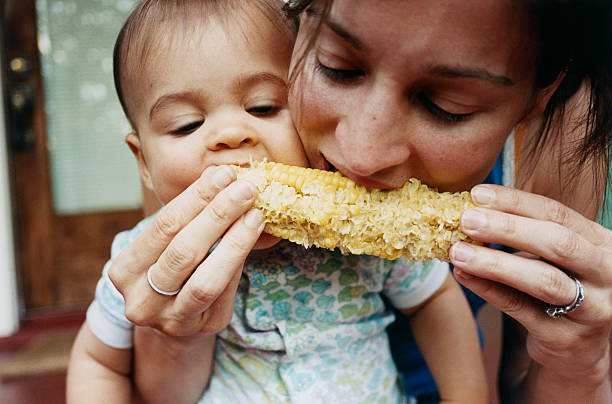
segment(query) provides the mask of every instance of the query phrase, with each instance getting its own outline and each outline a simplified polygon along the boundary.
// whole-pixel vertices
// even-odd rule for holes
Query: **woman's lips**
[[[330,171],[339,171],[345,176],[349,178],[358,184],[363,186],[384,189],[393,189],[397,187],[395,187],[373,179],[355,174],[353,173],[345,167],[334,162],[335,163],[330,162],[324,155],[323,159],[325,163],[325,170]]]

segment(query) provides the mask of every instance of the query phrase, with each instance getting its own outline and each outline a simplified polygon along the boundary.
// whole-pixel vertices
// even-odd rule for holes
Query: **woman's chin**
[[[276,237],[266,233],[262,233],[256,243],[253,249],[256,250],[266,249],[271,247],[278,243],[281,239],[281,238]]]

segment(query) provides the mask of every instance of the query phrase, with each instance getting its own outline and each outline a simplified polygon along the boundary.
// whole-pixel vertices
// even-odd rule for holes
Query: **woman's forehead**
[[[526,6],[524,1],[516,0],[430,0],[426,1],[420,0],[336,0],[332,2],[331,13],[347,19],[364,18],[370,21],[369,26],[380,26],[380,22],[384,21],[392,24],[406,22],[413,17],[424,22],[445,19],[453,25],[462,23],[462,20],[477,18],[469,21],[487,24],[498,22],[504,19],[514,21],[526,15]],[[313,7],[317,8],[316,1]]]
[[[431,64],[471,65],[479,64],[499,75],[516,75],[525,64],[534,65],[536,43],[534,34],[524,7],[517,0],[468,0],[335,0],[324,25],[345,36],[350,44],[360,48],[363,54],[404,60],[408,58],[426,65]]]

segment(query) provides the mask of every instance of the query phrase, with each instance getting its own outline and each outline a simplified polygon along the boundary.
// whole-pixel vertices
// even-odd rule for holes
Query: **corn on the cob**
[[[459,230],[459,221],[461,213],[472,204],[468,192],[456,193],[439,193],[413,178],[401,188],[393,190],[382,190],[360,186],[339,173],[268,162],[255,163],[249,168],[235,167],[239,178],[249,180],[258,188],[259,194],[254,206],[262,211],[266,223],[264,231],[268,233],[308,247],[312,245],[328,249],[338,248],[344,253],[376,255],[385,258],[433,259],[448,260],[448,252],[451,245],[458,240],[472,241]]]

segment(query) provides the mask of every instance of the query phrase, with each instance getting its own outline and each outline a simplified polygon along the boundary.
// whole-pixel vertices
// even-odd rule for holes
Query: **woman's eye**
[[[330,67],[325,65],[319,61],[317,61],[316,70],[328,78],[334,81],[351,81],[357,79],[361,77],[365,74],[362,70],[358,69],[338,69]]]
[[[436,104],[424,93],[420,93],[417,97],[418,99],[426,109],[430,113],[435,117],[445,123],[451,124],[460,122],[472,116],[472,113],[468,113],[458,114],[451,113],[443,109]]]
[[[252,115],[259,117],[267,117],[275,115],[281,108],[277,106],[273,105],[262,105],[260,106],[255,106],[247,108],[247,112]]]
[[[185,135],[190,134],[197,130],[204,122],[205,121],[201,120],[199,121],[195,121],[180,127],[177,129],[171,131],[170,133],[174,135]]]

